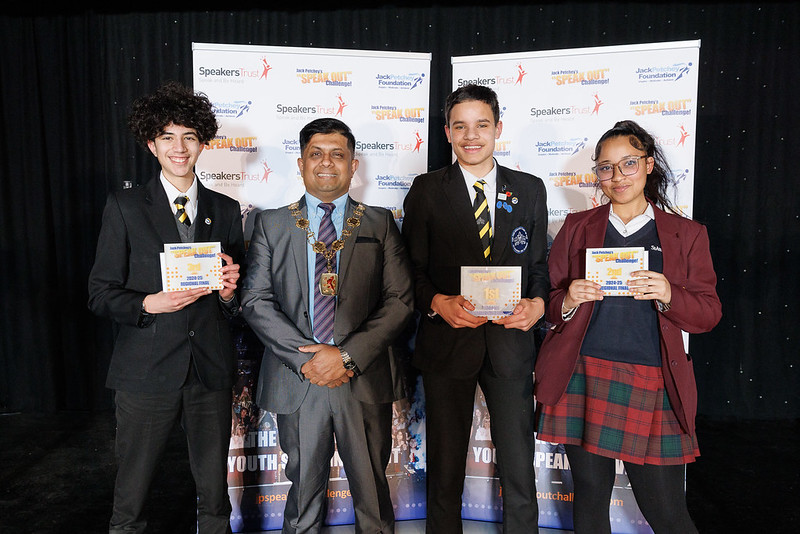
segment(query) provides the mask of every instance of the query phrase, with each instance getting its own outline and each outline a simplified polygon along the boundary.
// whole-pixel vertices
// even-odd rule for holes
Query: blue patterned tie
[[[333,337],[333,333],[336,297],[322,295],[319,288],[320,277],[327,269],[327,261],[323,254],[316,253],[314,296],[314,336],[322,343],[330,343]],[[326,248],[330,249],[332,243],[336,238],[336,232],[331,219],[331,214],[335,206],[331,203],[320,203],[319,205],[325,212],[320,224],[318,235],[318,240],[326,244]],[[335,254],[331,261],[332,272],[336,272],[336,257]]]

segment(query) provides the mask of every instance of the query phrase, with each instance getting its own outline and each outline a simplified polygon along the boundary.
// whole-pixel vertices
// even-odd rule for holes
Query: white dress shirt
[[[187,196],[189,200],[184,207],[186,213],[190,222],[194,222],[197,212],[198,187],[196,175],[190,187],[185,193],[180,191],[169,182],[161,172],[160,177],[161,183],[167,195],[173,215],[177,214],[177,208],[173,202],[179,196]]]
[[[491,226],[494,230],[494,220],[496,199],[497,183],[497,164],[495,163],[492,169],[483,177],[477,177],[465,170],[463,166],[459,165],[463,174],[469,197],[472,200],[473,204],[477,193],[473,187],[476,181],[483,180],[486,182],[484,186],[484,191],[487,201]],[[492,234],[495,234],[493,229]]]

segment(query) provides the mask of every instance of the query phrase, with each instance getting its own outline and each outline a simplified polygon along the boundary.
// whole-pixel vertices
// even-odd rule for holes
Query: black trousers
[[[535,482],[533,421],[534,417],[533,384],[531,375],[511,379],[497,378],[492,372],[487,362],[476,376],[465,379],[458,379],[423,371],[426,415],[427,481],[427,510],[426,533],[431,534],[458,534],[462,532],[461,514],[466,462],[473,415],[474,397],[477,383],[481,385],[490,415],[492,440],[496,450],[503,502],[503,533],[538,533],[538,509]]]
[[[638,506],[655,534],[698,534],[689,515],[684,493],[685,465],[639,465],[626,462],[625,467]],[[573,521],[575,534],[611,534],[609,514],[610,501],[616,474],[614,459],[591,453],[576,445],[566,445],[565,449],[570,463],[574,486]]]
[[[113,510],[109,528],[109,534],[145,532],[147,522],[143,513],[150,485],[171,433],[175,430],[176,423],[180,421],[187,438],[189,462],[197,490],[198,533],[203,534],[226,534],[231,532],[230,523],[231,507],[227,489],[227,455],[230,443],[232,390],[211,391],[203,386],[192,369],[184,387],[177,391],[157,394],[117,391],[115,396],[117,428],[115,450],[118,470],[115,484]]]

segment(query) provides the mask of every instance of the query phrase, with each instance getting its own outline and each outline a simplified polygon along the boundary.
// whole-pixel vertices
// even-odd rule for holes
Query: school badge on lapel
[[[511,243],[513,251],[518,254],[522,254],[527,249],[529,242],[529,237],[527,231],[521,226],[514,229],[511,234]]]

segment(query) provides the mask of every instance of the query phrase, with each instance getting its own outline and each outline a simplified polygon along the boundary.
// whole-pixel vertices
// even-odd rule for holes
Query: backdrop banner
[[[203,184],[240,201],[246,240],[250,236],[253,212],[293,203],[304,193],[297,166],[299,129],[315,117],[341,117],[353,130],[357,140],[356,155],[361,161],[350,192],[356,199],[392,210],[401,226],[403,199],[414,177],[427,170],[427,155],[430,54],[208,44],[194,43],[194,88],[209,95],[221,124],[220,132],[198,163],[197,173]],[[547,239],[551,242],[567,214],[598,206],[603,200],[590,169],[594,142],[619,119],[634,119],[654,134],[672,167],[675,180],[673,203],[691,217],[699,41],[678,42],[452,58],[454,89],[472,82],[492,87],[500,98],[503,133],[495,146],[498,163],[542,177],[548,190],[549,226]],[[228,472],[233,511],[231,522],[235,531],[280,528],[288,484],[283,471],[286,459],[280,448],[274,414],[262,411],[253,401],[262,347],[245,325],[238,325],[239,381],[235,387]],[[397,520],[425,517],[424,395],[419,377],[407,370],[408,398],[394,405],[392,456],[388,470]],[[462,516],[467,519],[501,521],[502,494],[495,471],[496,462],[482,392],[477,390],[475,404],[474,429],[468,457]],[[571,529],[572,484],[568,461],[561,445],[538,442],[533,462],[537,470],[541,526]],[[636,505],[620,461],[610,512],[614,533],[650,533]],[[353,523],[352,503],[342,462],[336,453],[331,463],[327,524]],[[499,201],[495,209],[509,209]]]
[[[391,209],[399,226],[402,222],[402,202],[414,177],[427,171],[427,151],[430,54],[193,43],[193,88],[209,96],[222,128],[198,162],[197,174],[204,185],[240,202],[246,242],[252,233],[253,215],[260,210],[288,205],[301,197],[305,189],[296,163],[300,153],[298,134],[303,125],[319,117],[338,117],[351,127],[357,140],[356,157],[361,161],[349,193],[358,201]],[[254,404],[262,346],[245,324],[236,325],[239,379],[234,388],[233,419],[228,466],[229,491],[233,508],[231,523],[235,532],[280,529],[289,483],[284,474],[286,459],[280,448],[275,416]],[[424,443],[421,398],[416,376],[407,376],[408,398],[394,404],[393,451],[388,471],[397,520],[422,518],[425,514]],[[355,520],[345,472],[337,452],[331,463],[327,524],[348,524]]]
[[[549,214],[548,247],[568,214],[600,205],[603,199],[592,172],[592,156],[597,139],[617,121],[627,119],[635,120],[653,134],[671,166],[675,182],[670,200],[687,215],[691,216],[694,175],[695,131],[697,112],[699,41],[678,42],[459,57],[452,57],[453,89],[472,83],[489,86],[498,94],[503,125],[501,138],[497,140],[494,156],[501,165],[533,174],[543,179],[547,189]],[[492,444],[486,440],[481,419],[485,411],[480,390],[476,398],[473,436],[462,517],[470,519],[501,520],[501,505]],[[571,529],[572,480],[568,461],[562,445],[537,441],[534,463],[536,468],[541,527]],[[616,482],[611,502],[612,530],[617,533],[647,533],[651,531],[638,509],[622,463],[618,461]],[[513,209],[511,205],[498,200],[495,209]]]

